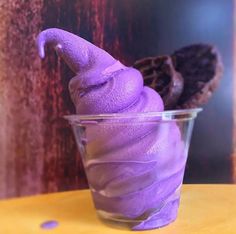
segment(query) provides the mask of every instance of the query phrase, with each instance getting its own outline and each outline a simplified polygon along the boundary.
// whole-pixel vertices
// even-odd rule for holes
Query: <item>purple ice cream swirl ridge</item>
[[[109,120],[104,120],[106,123],[86,125],[86,155],[84,164],[96,209],[112,217],[121,217],[128,220],[134,220],[132,230],[139,230],[150,229],[164,226],[176,219],[179,202],[179,189],[182,183],[187,154],[181,136],[180,130],[175,122],[156,126],[152,124],[148,125],[142,123],[134,125],[119,119],[119,124],[109,124]],[[52,28],[41,32],[37,39],[38,52],[42,59],[45,55],[44,47],[48,45],[54,48],[59,56],[64,60],[76,75],[71,80],[69,84],[70,94],[78,115],[92,115],[118,113],[135,113],[160,112],[164,110],[163,102],[159,94],[151,88],[144,86],[141,72],[131,67],[127,67],[114,58],[108,53],[82,38],[73,34],[60,29]]]

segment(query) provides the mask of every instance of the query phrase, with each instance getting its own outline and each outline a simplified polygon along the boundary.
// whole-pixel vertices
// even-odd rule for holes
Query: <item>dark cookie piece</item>
[[[183,90],[183,79],[181,75],[175,70],[170,57],[168,56],[161,56],[159,57],[149,57],[139,60],[135,62],[134,67],[139,70],[142,74],[144,79],[144,84],[156,90],[160,95],[163,99],[165,107],[165,109],[173,109],[176,105],[181,94]]]
[[[184,88],[183,92],[178,101],[177,105],[177,109],[184,108],[194,108],[206,103],[218,85],[223,71],[223,66],[218,52],[213,46],[204,44],[195,44],[180,49],[173,53],[172,58],[175,69],[180,73],[184,79]]]

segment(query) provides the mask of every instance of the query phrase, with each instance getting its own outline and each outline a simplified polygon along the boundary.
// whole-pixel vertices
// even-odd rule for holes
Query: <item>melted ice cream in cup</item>
[[[201,109],[196,109],[165,111],[162,99],[156,91],[144,85],[141,73],[135,69],[124,65],[108,53],[82,38],[73,34],[60,29],[52,28],[41,32],[37,39],[38,52],[42,59],[45,55],[45,46],[53,47],[57,53],[68,65],[76,75],[70,80],[69,89],[71,97],[76,109],[76,114],[66,117],[71,124],[86,173],[95,208],[99,216],[105,221],[109,221],[115,224],[123,225],[133,230],[144,230],[162,227],[174,221],[177,216],[180,198],[180,193],[194,120]]]

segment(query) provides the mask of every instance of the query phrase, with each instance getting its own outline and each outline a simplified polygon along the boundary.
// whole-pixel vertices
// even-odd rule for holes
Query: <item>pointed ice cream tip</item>
[[[43,59],[45,56],[45,47],[44,49],[45,45],[45,40],[43,36],[43,34],[39,34],[38,38],[37,39],[37,43],[36,43],[37,45],[38,53],[41,59]]]
[[[49,46],[55,49],[58,55],[63,58],[63,59],[72,70],[77,73],[83,70],[87,70],[92,68],[96,66],[96,69],[105,68],[110,66],[117,61],[109,54],[105,51],[97,47],[91,43],[80,37],[69,32],[59,29],[55,28],[51,28],[43,31],[38,35],[37,42],[38,53],[41,58],[45,58],[45,46]]]

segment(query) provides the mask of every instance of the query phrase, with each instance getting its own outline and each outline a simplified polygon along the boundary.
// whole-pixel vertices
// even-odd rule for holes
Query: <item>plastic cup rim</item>
[[[107,120],[113,120],[137,118],[145,118],[158,117],[158,121],[179,120],[188,120],[196,118],[197,114],[202,111],[202,108],[191,108],[193,109],[188,109],[170,110],[159,112],[150,112],[130,113],[115,113],[95,114],[91,114],[81,115],[75,114],[69,115],[65,115],[64,118],[68,120],[71,124],[80,122],[79,123],[92,121],[92,122],[96,121]]]

